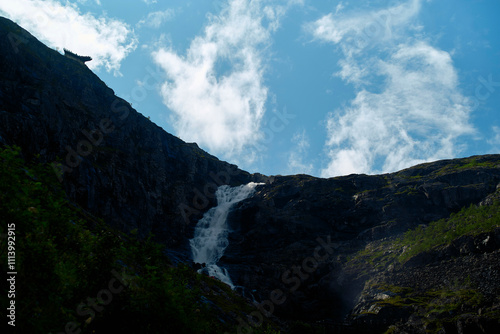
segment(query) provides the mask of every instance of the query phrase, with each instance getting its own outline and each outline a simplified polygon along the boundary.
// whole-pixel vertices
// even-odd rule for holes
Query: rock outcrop
[[[228,269],[235,284],[245,287],[246,292],[261,301],[269,301],[277,291],[284,294],[286,301],[281,305],[275,305],[274,313],[286,318],[313,322],[331,318],[341,323],[359,303],[358,297],[366,292],[365,282],[378,273],[382,275],[391,275],[384,270],[375,271],[368,265],[349,266],[349,258],[370,244],[396,236],[412,228],[444,218],[470,204],[491,203],[499,195],[496,191],[500,181],[500,155],[490,155],[423,164],[395,173],[375,176],[353,175],[328,179],[320,179],[304,175],[274,177],[274,182],[258,188],[255,196],[240,203],[230,216],[233,232],[230,236],[230,242],[222,260]],[[445,264],[451,258],[430,256],[436,268],[432,271],[436,278],[452,277],[464,267],[477,272],[481,268],[488,270],[479,260],[483,253],[479,252],[476,259],[469,260],[475,263]],[[428,279],[415,273],[405,276],[418,281]],[[496,255],[490,252],[488,256],[494,259]],[[493,275],[500,274],[497,268]],[[406,269],[401,269],[401,273],[407,273]]]

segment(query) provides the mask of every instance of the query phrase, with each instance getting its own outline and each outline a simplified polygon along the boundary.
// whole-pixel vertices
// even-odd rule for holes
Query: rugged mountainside
[[[187,259],[191,255],[185,247],[197,220],[213,205],[216,186],[223,184],[238,185],[253,181],[266,183],[257,187],[254,195],[238,204],[228,217],[231,228],[229,245],[219,264],[228,269],[234,283],[244,295],[259,302],[260,307],[239,322],[250,328],[258,315],[276,315],[282,319],[303,321],[296,333],[381,332],[388,330],[400,333],[426,331],[457,333],[493,332],[500,327],[500,215],[498,211],[500,196],[500,154],[427,163],[386,175],[355,175],[326,179],[302,175],[268,177],[243,171],[167,133],[134,110],[128,102],[120,98],[84,65],[48,48],[13,22],[0,17],[0,144],[20,146],[25,159],[57,164],[53,165],[70,200],[114,227],[144,237],[151,232],[169,249],[178,249],[181,258]],[[436,243],[420,249],[412,243],[432,239],[433,224],[441,219],[452,227],[435,230],[444,237]],[[488,222],[486,230],[475,227],[480,218]],[[461,231],[463,224],[474,228],[455,233],[448,231]]]
[[[113,91],[83,64],[48,48],[19,26],[7,19],[0,17],[0,143],[20,146],[28,159],[39,153],[42,161],[51,162],[60,161],[63,173],[61,179],[70,198],[81,206],[115,226],[127,231],[138,229],[139,235],[146,236],[151,232],[169,246],[176,246],[184,242],[196,221],[207,208],[213,204],[213,192],[218,184],[228,184],[237,185],[262,178],[240,170],[235,166],[221,161],[202,150],[195,144],[188,144],[164,131],[135,110],[128,102],[114,95]]]
[[[240,203],[230,216],[233,232],[223,260],[235,283],[245,287],[259,300],[269,300],[276,288],[285,293],[286,301],[274,311],[277,315],[310,321],[333,319],[340,322],[354,310],[354,314],[366,311],[366,300],[358,301],[359,295],[367,295],[375,282],[384,282],[389,285],[405,277],[405,283],[395,284],[407,287],[424,279],[432,285],[439,281],[466,280],[471,272],[488,271],[488,278],[476,276],[471,278],[475,283],[488,285],[485,292],[491,295],[500,293],[499,229],[489,237],[483,235],[477,240],[469,236],[452,247],[461,249],[460,242],[474,245],[488,238],[488,246],[477,252],[472,245],[469,251],[450,251],[441,257],[428,255],[424,259],[411,261],[402,267],[388,269],[388,265],[374,268],[366,262],[352,261],[361,250],[373,248],[384,240],[390,240],[406,231],[449,216],[466,206],[482,202],[491,204],[500,194],[500,155],[489,155],[423,164],[395,173],[375,176],[353,175],[328,179],[320,179],[304,175],[276,177],[272,183],[261,186],[253,197]],[[380,247],[389,249],[388,243]],[[429,271],[430,264],[435,267]],[[390,279],[383,280],[388,274]],[[497,215],[496,224],[500,223]]]

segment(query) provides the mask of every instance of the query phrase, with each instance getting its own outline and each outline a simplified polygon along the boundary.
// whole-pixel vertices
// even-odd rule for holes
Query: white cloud
[[[266,48],[270,45],[271,33],[278,28],[279,19],[283,14],[280,8],[269,6],[263,6],[261,1],[233,0],[222,11],[219,16],[212,16],[202,36],[196,37],[192,42],[185,56],[178,54],[170,48],[162,48],[153,54],[155,60],[166,72],[168,80],[162,87],[161,93],[167,106],[172,112],[172,122],[178,135],[184,140],[197,142],[212,153],[229,159],[251,164],[256,152],[252,148],[263,137],[260,128],[268,93],[264,80]]]
[[[473,129],[469,124],[470,101],[458,92],[458,79],[450,58],[446,52],[440,51],[425,43],[421,42],[413,45],[400,45],[390,59],[380,61],[376,69],[377,73],[386,77],[386,83],[380,93],[373,93],[366,90],[361,90],[351,104],[342,114],[332,115],[328,120],[328,128],[329,138],[327,144],[331,160],[328,166],[323,172],[324,176],[338,175],[352,173],[365,173],[395,171],[425,161],[451,157],[456,153],[455,139],[461,135],[473,133]],[[376,166],[377,159],[382,159],[382,166]]]
[[[289,155],[288,160],[288,173],[293,174],[311,174],[313,170],[313,164],[304,162],[304,158],[306,158],[308,150],[310,146],[309,140],[305,131],[296,133],[291,140],[294,145]]]
[[[86,4],[89,0],[77,0],[78,2],[78,3],[82,4]],[[92,1],[96,3],[96,5],[99,5],[100,7],[101,3],[100,0],[94,0]]]
[[[452,157],[462,148],[457,142],[458,137],[473,133],[475,129],[468,123],[471,110],[471,101],[460,93],[458,77],[449,53],[438,49],[416,35],[421,28],[415,22],[421,8],[421,0],[411,0],[389,8],[370,12],[341,15],[329,14],[306,26],[316,39],[336,45],[343,58],[339,61],[340,71],[336,74],[347,82],[355,84],[356,96],[347,107],[330,114],[327,119],[328,138],[326,145],[329,161],[322,173],[324,177],[354,173],[374,173],[395,171],[420,162]]]
[[[36,36],[53,47],[61,49],[66,48],[83,55],[89,55],[94,59],[88,63],[90,68],[97,69],[104,66],[107,71],[112,71],[118,75],[121,62],[129,53],[135,49],[137,42],[133,32],[126,23],[118,20],[102,17],[97,18],[89,13],[81,14],[77,6],[66,2],[64,5],[55,0],[18,0],[14,1],[3,1],[0,5],[0,13],[15,21]]]
[[[149,13],[147,17],[137,23],[137,27],[140,27],[144,25],[153,28],[159,28],[163,23],[173,19],[175,15],[175,13],[174,9],[169,9],[162,11],[158,11]]]
[[[142,1],[148,5],[154,4],[157,3],[157,0],[144,0]]]
[[[491,153],[496,153],[496,154],[500,153],[500,127],[496,126],[494,126],[493,125],[492,130],[494,134],[492,138],[488,140],[488,142],[491,146]]]
[[[416,16],[420,10],[421,4],[421,0],[412,0],[390,8],[361,13],[357,9],[351,14],[343,14],[344,7],[342,3],[338,5],[335,14],[329,14],[306,26],[316,39],[337,44],[342,41],[349,44],[349,48],[345,50],[350,53],[357,52],[366,47],[377,42],[390,40],[395,38],[398,33],[399,28],[407,26],[409,20]]]
[[[345,7],[346,6],[344,6],[342,1],[340,1],[337,5],[335,10],[335,14],[337,14],[342,11]]]

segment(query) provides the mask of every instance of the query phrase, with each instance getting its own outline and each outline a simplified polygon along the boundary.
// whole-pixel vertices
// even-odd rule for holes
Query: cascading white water
[[[199,271],[206,271],[209,276],[213,276],[225,283],[234,288],[233,284],[226,269],[221,268],[216,264],[222,256],[228,244],[228,234],[227,217],[230,210],[233,205],[249,197],[254,191],[258,183],[252,183],[236,187],[232,187],[225,185],[219,187],[216,192],[217,206],[212,208],[204,214],[203,218],[199,220],[194,232],[194,238],[190,240],[190,244],[194,262],[206,265]]]

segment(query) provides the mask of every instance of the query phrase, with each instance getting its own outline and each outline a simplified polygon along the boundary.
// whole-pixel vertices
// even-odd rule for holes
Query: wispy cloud
[[[400,28],[407,26],[410,20],[416,16],[419,12],[421,7],[421,0],[412,0],[392,7],[377,10],[361,12],[357,10],[352,13],[344,13],[345,6],[341,2],[337,7],[335,13],[331,13],[306,26],[318,40],[336,43],[347,42],[351,45],[343,51],[348,53],[361,51],[361,49],[372,46],[377,42],[393,40],[402,32]],[[340,45],[343,47],[348,45]]]
[[[139,27],[146,26],[152,28],[158,28],[165,22],[172,20],[175,16],[175,10],[173,9],[169,9],[162,11],[158,11],[149,13],[145,19],[141,20],[140,20],[137,24],[138,29]]]
[[[457,142],[458,137],[475,132],[469,122],[471,103],[459,90],[459,81],[450,54],[431,45],[429,41],[419,38],[420,26],[415,21],[421,9],[421,0],[411,0],[392,7],[363,13],[343,14],[329,14],[306,26],[316,40],[334,44],[342,57],[338,64],[340,68],[338,76],[355,87],[357,96],[343,109],[330,114],[327,119],[328,139],[326,144],[329,160],[321,175],[325,177],[353,173],[372,173],[394,171],[421,162],[455,156],[462,147]]]
[[[264,78],[266,67],[266,53],[271,41],[271,35],[279,26],[279,21],[283,14],[283,7],[264,5],[262,1],[232,0],[224,7],[218,16],[212,16],[202,35],[193,40],[185,55],[181,55],[171,48],[162,48],[154,53],[154,59],[166,72],[168,80],[162,87],[161,91],[166,105],[172,112],[172,122],[178,135],[185,140],[197,142],[212,153],[237,162],[251,163],[255,155],[252,148],[263,137],[260,129],[268,93]]]
[[[493,126],[492,128],[493,134],[492,138],[489,139],[487,143],[491,145],[491,153],[496,153],[496,154],[500,153],[500,127],[496,126]]]
[[[343,10],[344,9],[344,5],[342,1],[340,1],[337,5],[335,10],[335,14],[337,14]]]
[[[53,47],[61,49],[66,48],[78,53],[92,56],[93,61],[88,63],[89,67],[96,69],[102,67],[118,75],[121,62],[126,58],[128,54],[136,48],[137,42],[133,30],[124,22],[114,19],[103,17],[96,17],[89,13],[82,14],[77,6],[68,2],[63,4],[55,0],[17,0],[15,1],[1,1],[0,6],[0,13],[15,21],[39,38]]]
[[[389,59],[381,60],[373,70],[387,79],[381,92],[377,93],[361,90],[348,108],[343,113],[332,115],[328,120],[329,139],[327,143],[331,160],[323,174],[330,175],[394,171],[420,162],[454,156],[456,150],[455,139],[461,135],[474,132],[468,122],[469,108],[469,101],[459,93],[457,76],[448,53],[438,50],[423,42],[411,45],[400,45]],[[382,163],[377,166],[377,159]]]
[[[288,173],[293,174],[303,173],[307,174],[311,174],[313,170],[313,164],[310,162],[304,162],[308,155],[308,151],[310,147],[309,139],[304,129],[302,132],[298,132],[293,136],[291,141],[293,145],[288,158]]]
[[[96,3],[94,4],[101,6],[101,1],[99,0],[90,0],[91,1]],[[89,0],[76,0],[78,1],[78,3],[82,4],[86,4]]]

